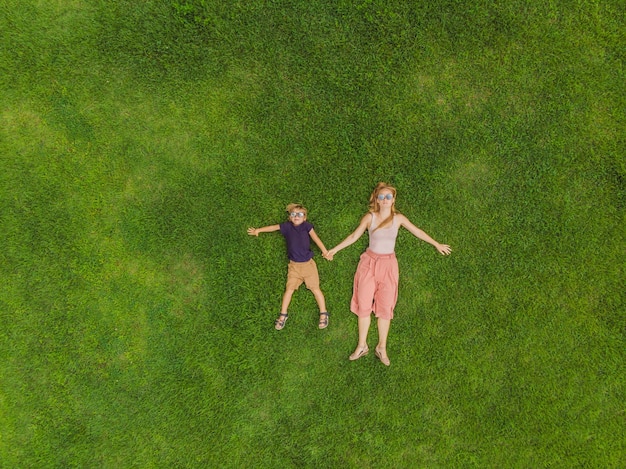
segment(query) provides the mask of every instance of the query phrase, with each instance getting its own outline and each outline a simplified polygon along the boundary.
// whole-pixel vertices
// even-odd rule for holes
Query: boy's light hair
[[[305,216],[307,215],[307,209],[303,206],[300,204],[294,203],[290,203],[292,204],[287,205],[286,210],[289,214],[293,211],[299,211],[304,212]]]

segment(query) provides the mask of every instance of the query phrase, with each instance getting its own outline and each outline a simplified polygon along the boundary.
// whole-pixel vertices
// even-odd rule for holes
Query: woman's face
[[[378,193],[377,198],[377,202],[380,208],[387,207],[391,207],[394,203],[395,200],[392,191],[388,189],[383,189]]]

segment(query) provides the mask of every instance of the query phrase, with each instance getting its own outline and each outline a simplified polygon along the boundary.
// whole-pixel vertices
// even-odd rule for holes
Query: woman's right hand
[[[332,261],[334,257],[335,251],[336,250],[332,249],[330,250],[329,250],[325,253],[323,253],[323,257],[328,260],[331,261]]]

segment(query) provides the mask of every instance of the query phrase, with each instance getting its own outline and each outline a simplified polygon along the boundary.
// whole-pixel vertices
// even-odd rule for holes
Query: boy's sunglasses
[[[381,200],[388,199],[386,200],[391,200],[393,199],[393,195],[391,194],[387,194],[385,195],[381,194],[377,196],[378,200],[383,201]]]
[[[298,217],[302,218],[306,215],[305,214],[304,212],[291,212],[290,215],[292,217]]]

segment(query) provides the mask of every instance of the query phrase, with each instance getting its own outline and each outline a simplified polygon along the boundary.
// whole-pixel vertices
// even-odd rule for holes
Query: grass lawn
[[[171,467],[278,468],[622,467],[626,457],[626,320],[624,298],[626,137],[626,10],[621,0],[594,1],[442,0],[438,1],[340,0],[218,2],[211,0],[5,0],[0,13],[0,468],[131,468]],[[349,310],[353,275],[367,236],[328,262],[314,249],[331,318],[328,329],[319,331],[314,297],[303,288],[295,293],[285,330],[273,329],[284,288],[287,262],[283,238],[277,233],[249,237],[245,229],[282,222],[288,202],[304,203],[317,233],[329,249],[346,238],[366,211],[368,195],[379,180],[398,188],[397,209],[437,240],[451,245],[454,253],[446,258],[405,231],[399,235],[400,292],[387,347],[392,365],[387,369],[371,354],[355,362],[347,361],[357,342],[356,318]],[[375,346],[377,330],[373,324],[368,345]]]

